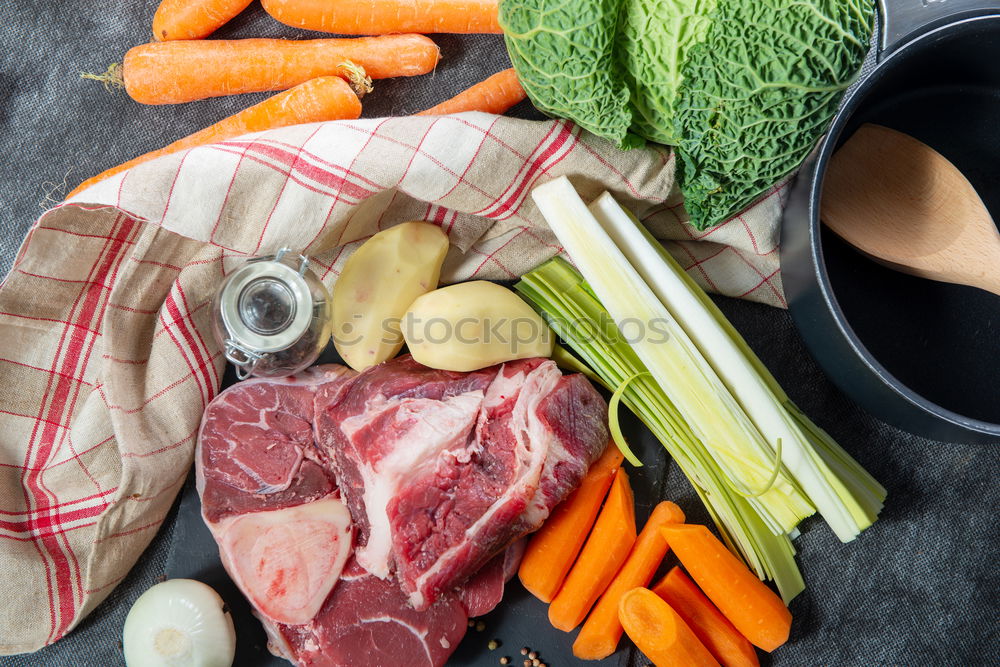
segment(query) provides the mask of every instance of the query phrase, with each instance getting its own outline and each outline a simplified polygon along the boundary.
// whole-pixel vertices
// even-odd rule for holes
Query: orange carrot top
[[[625,593],[619,602],[619,618],[626,632],[640,650],[658,667],[720,667],[718,663],[683,620],[668,604],[650,590],[643,588],[635,588]]]
[[[791,624],[791,614],[780,598],[759,579],[703,525],[668,525],[661,529],[666,540],[687,571],[707,596],[734,626],[754,645],[766,651],[772,651],[787,641]]]
[[[439,48],[424,35],[392,35],[379,37],[305,40],[263,39],[219,40],[182,40],[144,44],[131,49],[126,53],[121,69],[121,77],[127,93],[138,102],[146,104],[174,104],[218,96],[286,89],[320,76],[343,75],[341,65],[345,60],[357,64],[373,79],[423,74],[433,70],[439,59]]]
[[[555,598],[549,606],[548,617],[553,626],[567,632],[579,625],[611,581],[628,555],[636,539],[636,529],[633,496],[625,469],[619,468],[604,505],[581,553]]]
[[[68,194],[67,200],[98,182],[149,160],[183,150],[224,140],[254,132],[297,124],[339,119],[352,119],[360,117],[361,105],[358,96],[344,80],[338,77],[332,76],[314,79],[272,97],[184,138],[178,140],[165,147],[140,156],[85,181]]]
[[[725,667],[759,667],[759,662],[753,646],[734,627],[679,567],[674,567],[652,590],[669,604],[687,624],[717,660]]]
[[[211,34],[249,6],[252,0],[162,0],[154,15],[152,25],[153,39],[158,40],[201,39]]]
[[[614,653],[623,631],[619,620],[618,609],[621,597],[632,588],[648,586],[669,548],[659,529],[664,525],[684,522],[686,516],[674,502],[663,501],[654,508],[631,550],[627,559],[597,603],[587,619],[573,645],[573,653],[578,658],[595,660],[604,658]]]
[[[527,590],[544,602],[551,602],[557,593],[584,543],[600,510],[601,504],[624,458],[617,447],[611,443],[600,458],[593,464],[577,489],[555,509],[539,531],[530,540],[519,568],[519,578]]]
[[[500,115],[527,97],[519,82],[515,70],[511,68],[493,75],[463,91],[450,99],[416,115],[442,115],[467,111],[481,111]]]
[[[408,32],[421,33],[500,33],[498,14],[498,0],[262,0],[263,7],[274,19],[293,27],[330,33],[371,35]]]

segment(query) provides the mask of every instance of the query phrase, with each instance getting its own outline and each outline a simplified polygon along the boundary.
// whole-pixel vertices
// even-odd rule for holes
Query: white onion
[[[173,579],[154,585],[137,599],[130,610],[123,627],[123,645],[126,663],[130,667],[232,667],[235,651],[235,634],[232,619],[219,595],[209,586],[198,581],[187,579]]]

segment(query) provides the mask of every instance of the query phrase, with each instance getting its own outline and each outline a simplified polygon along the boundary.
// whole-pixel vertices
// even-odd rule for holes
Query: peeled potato
[[[442,264],[449,247],[448,237],[438,226],[424,222],[406,222],[377,233],[355,250],[346,262],[333,290],[333,334],[335,347],[347,365],[358,371],[380,363],[395,356],[404,343],[399,323],[414,299],[437,287]]]
[[[409,350],[416,361],[428,367],[445,370],[466,372],[517,359],[550,356],[554,346],[554,336],[546,323],[534,310],[511,290],[491,282],[473,281],[440,288],[420,296],[412,303],[403,320],[403,333]]]

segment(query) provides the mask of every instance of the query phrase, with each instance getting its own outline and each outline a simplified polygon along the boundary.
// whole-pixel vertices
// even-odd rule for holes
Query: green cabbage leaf
[[[677,112],[687,55],[692,47],[705,41],[708,37],[711,25],[710,15],[715,8],[717,0],[652,0],[643,2],[629,1],[624,3],[616,54],[631,94],[632,121],[638,133],[652,141],[675,146],[681,138]]]
[[[869,47],[873,7],[866,0],[758,0],[734,2],[721,1],[704,39],[689,50],[683,70],[685,82],[677,105],[679,180],[690,218],[700,229],[719,223],[751,204],[759,195],[798,167],[828,126],[837,109],[844,90],[852,83]]]
[[[844,91],[854,80],[868,50],[874,15],[874,0],[500,0],[500,18],[511,59],[532,102],[545,113],[574,120],[588,130],[626,147],[635,145],[634,136],[676,147],[679,182],[692,225],[704,230],[733,216],[798,167],[832,120]]]
[[[628,89],[618,72],[613,53],[619,14],[619,0],[505,0],[502,13],[505,42],[522,86],[537,108],[550,115],[572,119],[585,129],[625,146],[633,143],[627,136],[631,121]]]

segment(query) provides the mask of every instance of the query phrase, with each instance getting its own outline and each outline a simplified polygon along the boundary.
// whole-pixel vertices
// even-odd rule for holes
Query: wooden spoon
[[[834,232],[866,254],[900,271],[939,281],[975,286],[1000,295],[1000,232],[974,188],[956,167],[933,149],[908,135],[879,125],[864,124],[833,156],[825,178],[822,198],[821,219]]]

